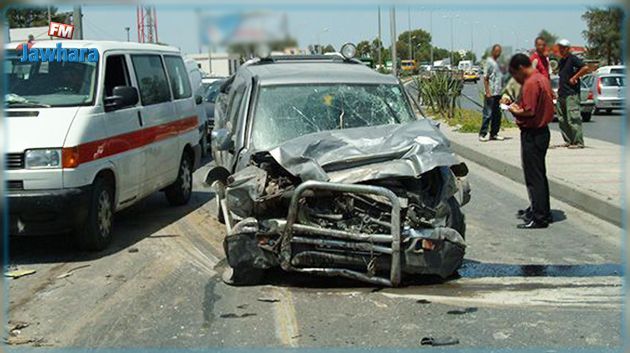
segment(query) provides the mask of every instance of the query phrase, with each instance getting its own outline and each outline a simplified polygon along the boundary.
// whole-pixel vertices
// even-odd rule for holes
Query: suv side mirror
[[[218,129],[213,129],[211,135],[212,149],[218,151],[225,151],[232,152],[234,148],[234,143],[231,138],[231,134],[229,130],[225,128],[220,128]]]
[[[199,105],[203,103],[203,97],[199,95],[196,95],[195,98],[195,102],[198,106]]]
[[[127,86],[115,86],[111,96],[105,98],[105,110],[110,111],[136,105],[139,101],[138,92],[135,87]]]

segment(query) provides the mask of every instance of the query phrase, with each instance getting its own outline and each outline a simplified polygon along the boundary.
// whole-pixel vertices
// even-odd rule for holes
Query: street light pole
[[[431,38],[430,43],[430,61],[431,59],[430,65],[432,68],[434,61],[433,50],[433,46],[432,42],[433,38],[432,23],[432,10],[429,11],[430,15],[430,34]]]
[[[130,27],[126,27],[123,29],[125,29],[127,37],[127,42],[131,41],[130,40]]]
[[[390,15],[390,26],[391,44],[392,70],[392,74],[397,78],[397,62],[396,57],[397,59],[396,46],[396,25],[395,6],[391,6]]]
[[[451,66],[454,64],[453,59],[454,42],[453,29],[453,17],[451,17],[451,43],[450,60],[450,64]]]
[[[378,52],[378,56],[379,68],[382,68],[383,63],[382,62],[382,49],[381,51],[382,46],[381,27],[381,13],[380,6],[378,6],[378,49],[377,47]]]

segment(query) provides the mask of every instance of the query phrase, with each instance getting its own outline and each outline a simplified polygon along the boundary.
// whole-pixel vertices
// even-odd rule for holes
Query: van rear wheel
[[[112,238],[112,229],[114,214],[114,193],[112,185],[105,178],[99,177],[94,181],[87,220],[83,227],[81,227],[74,232],[75,240],[79,248],[83,250],[94,251],[104,250],[111,242]]]
[[[176,181],[165,189],[165,195],[170,205],[175,206],[185,205],[189,202],[192,192],[192,162],[190,156],[185,153],[182,157]]]

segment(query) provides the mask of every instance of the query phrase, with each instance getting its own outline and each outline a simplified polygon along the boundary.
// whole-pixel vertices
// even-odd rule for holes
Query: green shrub
[[[443,71],[439,71],[425,77],[414,77],[414,84],[416,85],[418,93],[418,100],[423,105],[442,116],[450,119],[455,117],[456,110],[460,109],[459,99],[463,88],[463,80],[449,72]]]

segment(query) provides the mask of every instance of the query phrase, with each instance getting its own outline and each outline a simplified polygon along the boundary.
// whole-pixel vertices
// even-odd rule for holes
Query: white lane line
[[[386,289],[378,293],[387,297],[414,300],[425,299],[433,302],[451,305],[506,306],[519,307],[549,307],[601,309],[621,309],[623,302],[622,278],[610,276],[577,278],[569,277],[513,277],[461,279],[438,287],[429,286],[398,289]]]
[[[276,334],[277,337],[283,346],[294,347],[298,347],[298,342],[299,332],[296,315],[293,298],[291,292],[286,288],[274,287],[273,291],[280,301],[274,304],[274,315]]]

